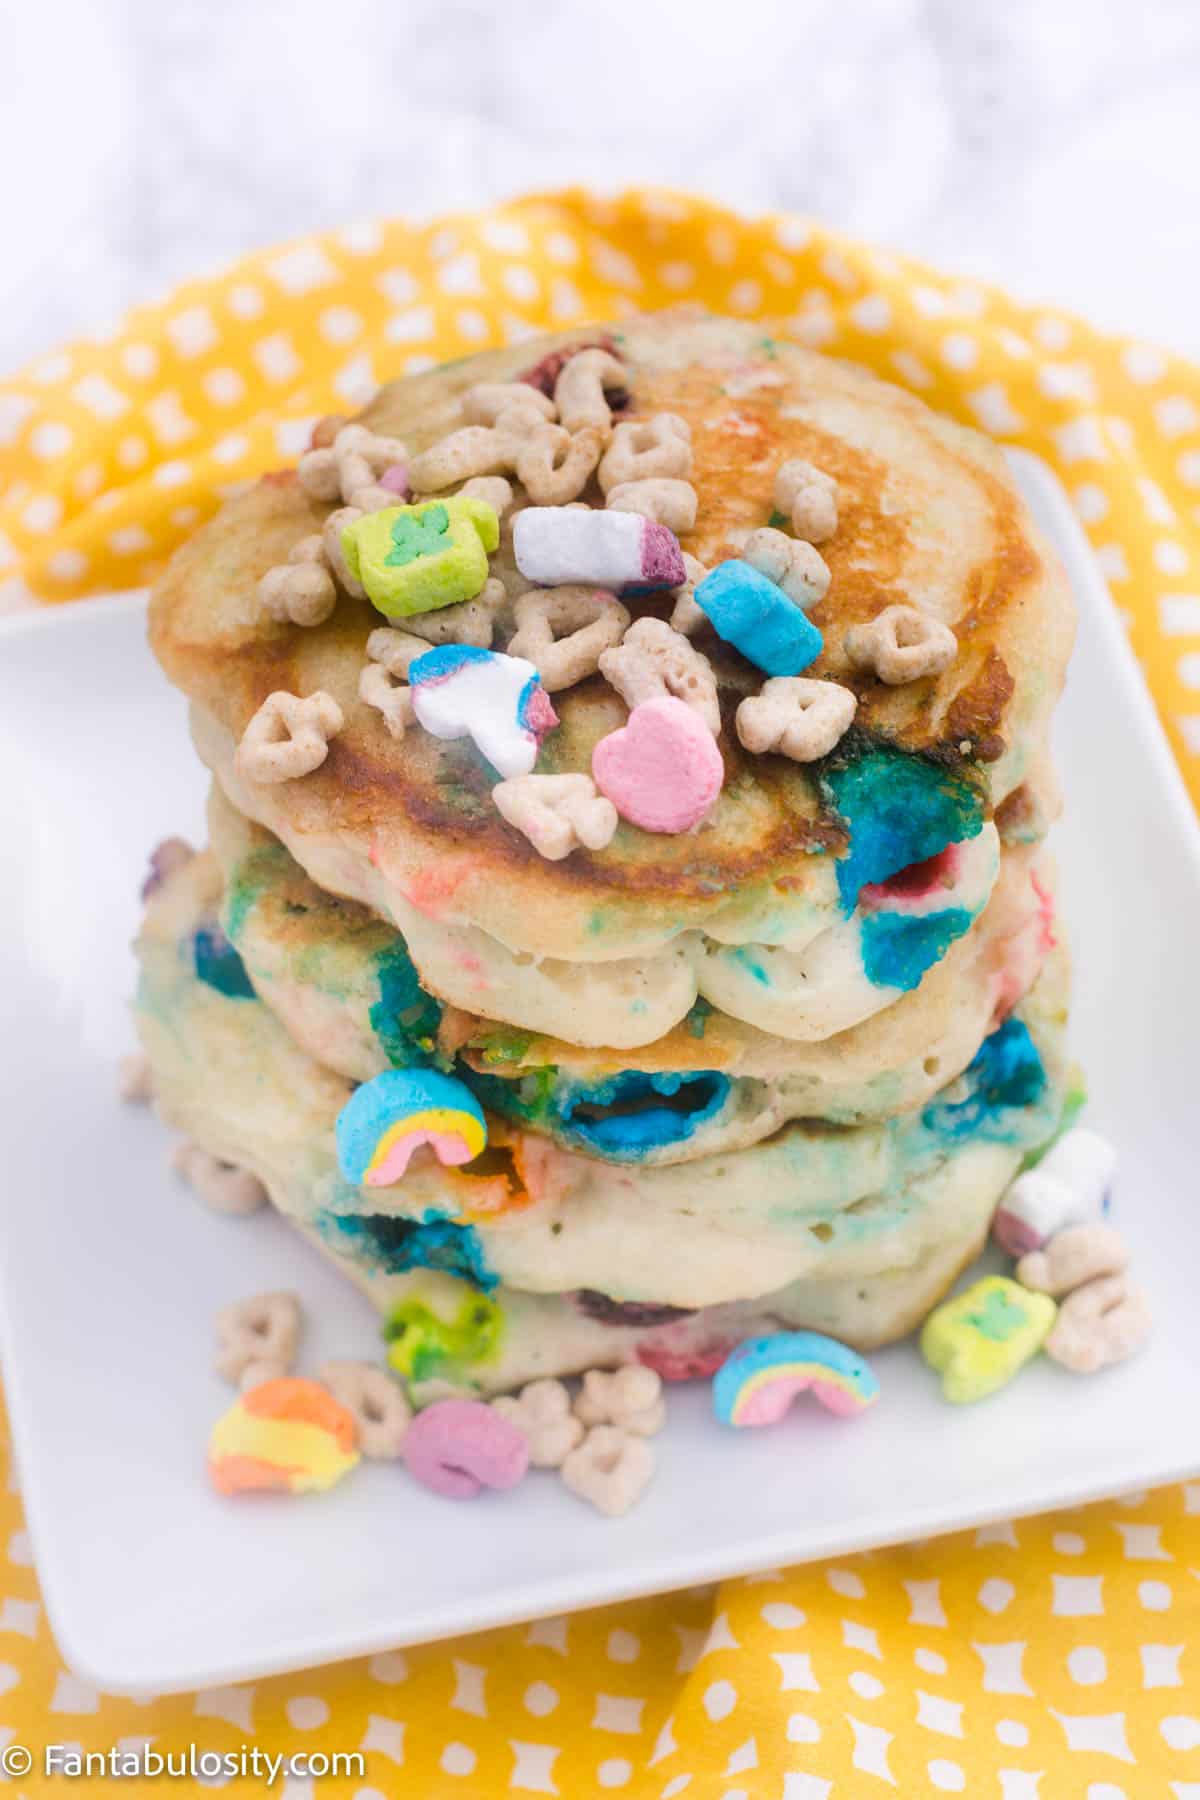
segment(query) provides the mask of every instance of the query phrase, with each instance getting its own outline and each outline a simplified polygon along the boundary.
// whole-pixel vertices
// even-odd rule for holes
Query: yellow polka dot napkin
[[[559,1795],[565,1800],[831,1800],[934,1800],[943,1793],[985,1800],[1190,1800],[1200,1798],[1200,1484],[847,1559],[724,1582],[717,1588],[664,1596],[252,1683],[150,1702],[104,1697],[64,1669],[44,1619],[17,1495],[0,1492],[0,1766],[13,1768],[16,1795],[101,1795],[109,1784],[44,1776],[46,1745],[63,1755],[153,1748],[161,1758],[196,1759],[198,1779],[127,1788],[164,1794],[202,1791],[200,1755],[238,1759],[223,1793],[264,1794],[267,1758],[314,1758],[271,1789],[285,1800],[491,1800],[504,1796]],[[14,1746],[32,1751],[37,1765],[26,1780],[4,1759]],[[317,1780],[336,1753],[355,1759]]]
[[[155,1750],[160,1756],[303,1757],[271,1790],[290,1800],[435,1800],[535,1794],[644,1800],[847,1800],[963,1794],[982,1800],[1200,1800],[1200,1484],[852,1559],[787,1571],[231,1689],[144,1703],[101,1696],[63,1669],[44,1619],[15,1490],[0,1495],[0,1754],[31,1746],[34,1770],[7,1765],[17,1795],[108,1791],[95,1776],[70,1787],[43,1774],[41,1748]],[[358,406],[382,380],[500,341],[690,299],[736,314],[781,317],[798,340],[856,360],[997,438],[1038,452],[1058,471],[1098,552],[1194,797],[1200,803],[1200,373],[1182,360],[782,215],[748,220],[689,196],[640,189],[609,200],[568,191],[422,225],[376,222],[264,252],[131,314],[114,337],[75,343],[0,383],[0,570],[7,596],[59,601],[143,584],[231,486],[300,454],[315,416]],[[236,1773],[221,1791],[264,1793],[264,1778]],[[203,1769],[159,1790],[203,1792]],[[322,1756],[361,1759],[321,1780]]]

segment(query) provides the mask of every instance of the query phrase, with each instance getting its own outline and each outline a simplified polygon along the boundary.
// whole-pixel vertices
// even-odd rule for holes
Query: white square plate
[[[1052,477],[1025,456],[1013,460],[1032,505],[1062,547],[1082,606],[1082,634],[1060,720],[1059,749],[1070,803],[1057,839],[1079,972],[1073,1041],[1090,1074],[1093,1120],[1115,1137],[1123,1157],[1116,1198],[1161,1325],[1145,1354],[1094,1382],[1071,1377],[1043,1359],[987,1405],[951,1410],[910,1345],[877,1356],[883,1402],[851,1425],[802,1406],[776,1431],[733,1435],[713,1422],[706,1384],[674,1390],[656,1484],[625,1520],[605,1522],[547,1476],[466,1507],[434,1498],[389,1466],[364,1467],[327,1497],[228,1503],[209,1491],[203,1467],[207,1430],[230,1396],[209,1370],[211,1316],[230,1297],[293,1285],[313,1320],[305,1359],[371,1353],[379,1338],[367,1304],[274,1216],[234,1222],[206,1214],[166,1172],[166,1136],[149,1115],[116,1104],[114,1062],[133,1040],[126,1014],[139,879],[149,845],[172,831],[202,836],[203,777],[187,742],[183,706],[151,662],[138,602],[108,602],[18,621],[0,631],[0,989],[5,996],[0,1347],[28,1519],[49,1616],[65,1659],[102,1689],[153,1692],[200,1687],[1060,1505],[1182,1475],[1200,1467],[1200,1423],[1190,1402],[1200,1350],[1193,1270],[1200,1262],[1200,1208],[1195,1207],[1199,837],[1182,785],[1090,554]]]

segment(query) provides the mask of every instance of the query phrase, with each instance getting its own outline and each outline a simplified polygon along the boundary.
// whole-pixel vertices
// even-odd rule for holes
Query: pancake
[[[948,844],[918,869],[938,864],[923,890],[913,892],[909,870],[863,888],[857,905],[835,919],[814,911],[804,931],[796,923],[786,943],[721,944],[700,931],[681,932],[669,944],[639,957],[576,962],[512,949],[478,927],[449,924],[391,896],[395,918],[426,990],[452,1005],[522,1029],[568,1037],[586,1047],[640,1048],[684,1020],[699,999],[763,1031],[799,1042],[819,1042],[874,1016],[911,990],[972,925],[988,901],[999,867],[999,834],[993,822],[979,822],[975,836]],[[253,818],[254,800],[233,766],[233,739],[218,745],[212,724],[198,724],[196,742],[245,816]],[[309,842],[290,845],[310,870],[319,862],[325,887],[340,893],[336,869],[328,868]],[[893,956],[889,931],[903,923],[902,955]]]
[[[495,1031],[487,1021],[445,1009],[422,989],[402,937],[355,903],[333,899],[315,886],[276,839],[241,818],[215,790],[209,807],[213,843],[225,880],[219,920],[256,991],[304,1051],[351,1081],[365,1081],[388,1068],[432,1063],[452,1067],[489,1107],[570,1147],[609,1160],[656,1164],[694,1159],[758,1142],[792,1119],[815,1117],[846,1125],[919,1107],[967,1066],[986,1034],[1029,989],[1052,942],[1048,858],[1031,846],[1008,850],[987,912],[916,989],[866,1024],[819,1044],[798,1044],[770,1037],[715,1010],[704,1010],[667,1038],[638,1051],[582,1051],[564,1042]]]
[[[660,1306],[617,1303],[590,1289],[567,1295],[528,1294],[502,1285],[487,1295],[463,1281],[428,1269],[393,1274],[341,1249],[285,1211],[282,1215],[365,1294],[382,1315],[389,1356],[418,1406],[448,1394],[504,1393],[538,1377],[571,1375],[639,1360],[670,1381],[709,1376],[742,1339],[783,1330],[812,1329],[866,1352],[913,1332],[985,1243],[994,1202],[988,1182],[958,1195],[958,1208],[938,1243],[911,1264],[848,1280],[809,1279],[751,1301],[687,1311]],[[272,1176],[263,1176],[274,1200]]]
[[[858,722],[829,758],[811,766],[743,751],[731,724],[738,700],[761,684],[758,672],[710,635],[697,640],[718,674],[726,784],[705,828],[671,837],[622,824],[609,847],[546,863],[490,802],[493,773],[467,740],[445,743],[415,728],[396,741],[356,695],[366,638],[380,615],[344,595],[326,622],[309,630],[263,618],[255,600],[256,581],[326,517],[287,471],[237,497],[177,554],[151,599],[150,642],[169,676],[192,699],[196,744],[237,807],[275,832],[322,888],[359,901],[403,930],[426,985],[455,1002],[444,962],[497,945],[513,957],[592,965],[650,956],[678,1020],[701,985],[678,942],[699,933],[706,960],[714,946],[799,953],[852,912],[860,888],[977,837],[1042,756],[1074,629],[1066,583],[991,445],[861,371],[806,352],[758,324],[667,314],[624,321],[615,339],[628,369],[631,416],[674,411],[691,426],[699,520],[682,545],[708,566],[737,553],[748,532],[771,518],[773,473],[786,458],[806,457],[838,480],[841,527],[823,549],[833,584],[811,613],[826,647],[808,673],[832,677],[858,694]],[[231,751],[258,704],[276,688],[304,695],[321,687],[337,697],[347,718],[322,767],[304,778],[266,787],[235,775]],[[494,352],[389,385],[363,418],[419,451],[462,422],[461,394],[477,381],[509,379],[572,335]],[[909,598],[957,632],[959,654],[944,674],[889,688],[850,666],[842,644],[845,629]],[[625,704],[599,676],[554,697],[562,725],[544,740],[539,771],[588,770],[594,743],[625,721]],[[583,986],[532,1027],[568,1038],[591,1017],[596,990]],[[528,585],[512,564],[510,515],[492,568],[513,597]],[[604,1044],[650,1042],[668,1028],[659,1012],[641,1039],[605,1026]],[[797,1033],[827,1036],[855,1021],[838,1014]],[[470,1010],[511,1017],[513,981],[499,1000]],[[454,931],[473,935],[436,965],[437,945]],[[651,598],[630,605],[663,616],[665,602]]]
[[[797,1122],[751,1149],[636,1172],[555,1147],[545,1138],[489,1118],[488,1150],[462,1169],[443,1168],[428,1150],[416,1152],[402,1183],[363,1190],[340,1175],[334,1152],[334,1124],[352,1088],[295,1046],[272,1013],[233,977],[217,982],[198,974],[194,928],[214,904],[220,877],[213,860],[201,856],[176,874],[149,906],[141,940],[138,1022],[163,1116],[218,1154],[263,1175],[278,1205],[340,1251],[392,1272],[425,1265],[465,1277],[486,1292],[501,1283],[530,1293],[563,1293],[586,1287],[623,1300],[695,1308],[754,1298],[799,1281],[849,1281],[920,1263],[939,1249],[964,1207],[977,1219],[989,1210],[1030,1152],[1056,1130],[1064,1090],[1065,959],[1057,953],[1019,1010],[988,1038],[963,1076],[914,1114],[852,1129]]]

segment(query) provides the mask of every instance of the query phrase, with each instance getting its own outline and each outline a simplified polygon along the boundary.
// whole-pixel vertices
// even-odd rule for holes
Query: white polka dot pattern
[[[1200,1715],[1195,1706],[1200,1582],[1200,1484],[1057,1517],[1004,1524],[825,1567],[815,1565],[473,1637],[464,1644],[385,1652],[353,1664],[152,1702],[105,1696],[62,1667],[42,1616],[16,1492],[0,1493],[0,1742],[77,1742],[84,1750],[149,1739],[163,1752],[199,1739],[215,1750],[253,1744],[273,1754],[354,1749],[363,1755],[362,1773],[320,1781],[313,1789],[336,1800],[373,1800],[380,1795],[622,1794],[640,1800],[687,1794],[748,1797],[893,1792],[1085,1800],[1200,1791]]]

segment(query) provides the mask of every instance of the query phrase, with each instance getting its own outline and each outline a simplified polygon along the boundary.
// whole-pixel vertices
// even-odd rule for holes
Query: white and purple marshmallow
[[[668,528],[637,513],[565,507],[526,507],[516,517],[513,529],[513,552],[522,576],[542,587],[582,583],[624,593],[674,588],[688,579],[678,538]]]
[[[1059,1232],[1068,1227],[1092,1223],[1102,1218],[1116,1163],[1116,1150],[1105,1138],[1086,1128],[1076,1127],[1066,1131],[1035,1167],[1018,1176],[1002,1198],[993,1220],[993,1236],[1002,1248],[1017,1258],[1040,1249]]]

